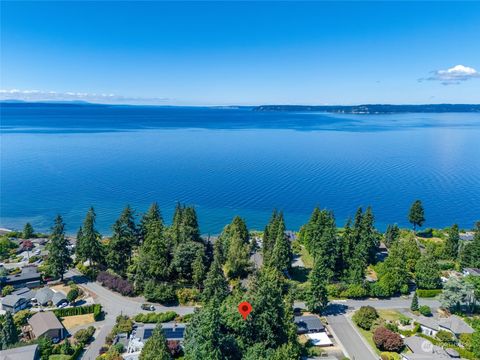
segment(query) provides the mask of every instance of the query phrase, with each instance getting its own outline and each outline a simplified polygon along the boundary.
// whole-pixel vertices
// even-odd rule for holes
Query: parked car
[[[141,306],[142,310],[153,311],[155,311],[155,309],[154,305],[150,304],[142,304]]]

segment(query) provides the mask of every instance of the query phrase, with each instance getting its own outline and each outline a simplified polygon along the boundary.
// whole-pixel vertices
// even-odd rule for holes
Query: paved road
[[[113,323],[105,323],[100,327],[100,331],[95,335],[95,339],[92,343],[83,354],[81,358],[84,360],[95,360],[99,356],[99,352],[101,348],[105,343],[105,339],[110,332],[113,327]]]
[[[378,359],[369,346],[366,344],[361,336],[347,319],[346,315],[339,314],[337,315],[333,315],[327,316],[328,323],[336,335],[347,352],[347,356],[352,360],[374,360]]]

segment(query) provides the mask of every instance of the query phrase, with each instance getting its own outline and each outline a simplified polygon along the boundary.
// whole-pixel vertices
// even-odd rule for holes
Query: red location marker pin
[[[252,310],[252,307],[250,303],[245,301],[239,304],[238,309],[243,317],[245,321],[247,317]]]

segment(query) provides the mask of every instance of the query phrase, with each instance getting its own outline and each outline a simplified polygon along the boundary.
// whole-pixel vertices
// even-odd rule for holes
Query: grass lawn
[[[62,318],[62,323],[67,330],[71,329],[77,326],[89,324],[95,322],[93,314],[87,314],[83,315],[69,316]]]
[[[400,314],[399,312],[395,310],[385,309],[377,309],[377,311],[380,317],[386,320],[391,321],[396,321],[400,319]]]

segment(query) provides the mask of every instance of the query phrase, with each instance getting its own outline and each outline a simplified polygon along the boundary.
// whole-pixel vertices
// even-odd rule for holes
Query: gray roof
[[[463,319],[456,315],[453,315],[447,318],[442,318],[438,321],[440,326],[449,330],[455,334],[468,333],[473,333],[474,329],[467,324]]]
[[[438,346],[434,345],[428,340],[418,336],[412,336],[404,339],[405,344],[414,354],[405,354],[409,360],[418,359],[433,360],[437,359],[441,360],[446,359],[450,359],[450,356],[446,353],[444,349]]]
[[[6,350],[0,351],[0,359],[5,360],[33,360],[39,358],[37,350],[39,346],[36,344],[32,345],[14,348]]]
[[[161,324],[166,340],[183,340],[186,328],[186,324],[182,323],[175,323],[171,322],[169,323],[165,323]],[[157,324],[145,324],[142,326],[138,326],[135,333],[135,337],[141,339],[139,340],[143,342],[147,340],[151,335]]]
[[[478,268],[464,268],[464,272],[470,274],[468,275],[476,276],[480,276],[480,269]]]
[[[26,298],[20,295],[15,295],[11,294],[9,295],[8,295],[2,299],[2,306],[8,306],[13,308],[14,307],[20,302],[26,302],[27,300]]]
[[[24,288],[20,288],[13,292],[12,293],[13,295],[17,295],[25,297],[28,300],[30,300],[35,297],[35,292],[30,289],[27,287],[22,287]]]
[[[322,331],[324,330],[324,326],[321,321],[319,317],[314,315],[307,315],[303,316],[296,316],[294,321],[297,326],[299,331],[303,332]]]
[[[64,302],[67,302],[66,296],[63,293],[59,292],[55,292],[51,300],[52,300],[53,304],[58,305]]]
[[[53,329],[63,329],[63,326],[53,312],[38,312],[29,319],[27,320],[30,325],[33,333],[37,338],[41,336],[46,332]]]
[[[35,297],[39,303],[43,305],[47,303],[52,300],[54,293],[51,289],[47,287],[44,287],[36,291]]]
[[[23,267],[21,273],[13,275],[8,275],[6,278],[6,282],[7,284],[13,282],[25,281],[26,282],[40,279],[40,275],[36,267]]]

